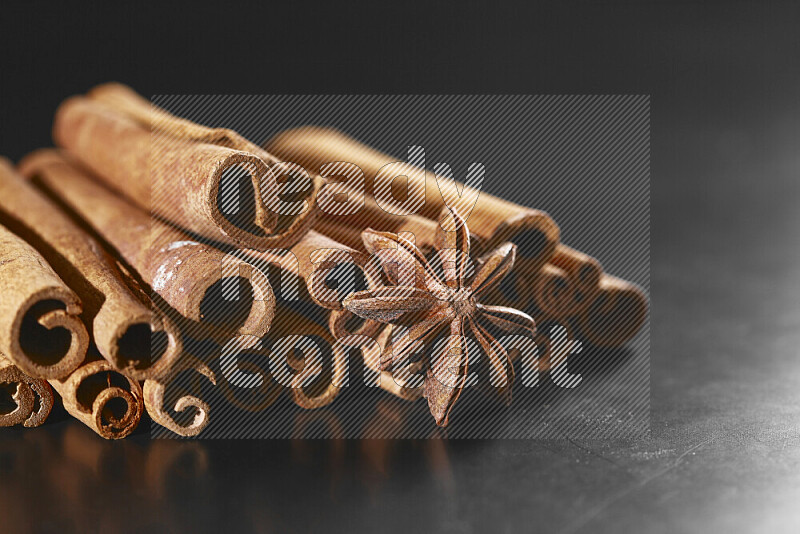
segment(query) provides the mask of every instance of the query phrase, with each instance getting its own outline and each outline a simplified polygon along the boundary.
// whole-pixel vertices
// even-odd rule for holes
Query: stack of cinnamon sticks
[[[15,166],[0,159],[0,401],[0,426],[38,426],[48,417],[57,391],[67,412],[105,438],[120,439],[133,433],[146,410],[153,422],[183,436],[198,436],[214,418],[208,403],[196,394],[168,395],[172,382],[188,372],[220,389],[236,387],[234,376],[255,377],[264,369],[221,374],[206,356],[191,353],[190,341],[204,339],[248,349],[267,346],[276,353],[279,340],[312,336],[325,339],[334,352],[325,356],[324,371],[287,356],[290,387],[287,397],[302,409],[319,409],[331,403],[341,391],[345,340],[372,338],[376,345],[363,349],[365,363],[386,378],[378,353],[391,349],[390,331],[379,321],[357,316],[343,304],[350,294],[386,285],[386,275],[365,247],[361,234],[367,227],[388,233],[412,233],[421,252],[430,255],[436,248],[440,214],[465,195],[439,190],[431,173],[409,173],[409,188],[424,187],[425,202],[416,213],[399,216],[385,212],[372,194],[373,180],[392,159],[330,129],[304,128],[283,132],[260,147],[228,129],[205,127],[162,111],[125,86],[108,83],[62,103],[55,116],[53,133],[57,148],[34,151]],[[559,242],[559,228],[547,214],[481,193],[466,217],[476,256],[510,241],[516,244],[517,259],[506,282],[491,292],[491,302],[529,312],[540,326],[556,321],[589,343],[602,347],[622,346],[639,330],[647,315],[647,300],[639,287],[604,273],[598,261]],[[347,162],[363,171],[364,207],[343,215],[330,208],[348,194],[348,166],[336,162]],[[379,381],[382,388],[407,400],[417,400],[423,389],[391,379]],[[294,311],[291,303],[299,300],[316,310],[314,314]],[[535,342],[546,351],[549,333],[539,328]],[[277,271],[280,282],[267,273]]]
[[[371,225],[394,232],[412,232],[421,250],[431,250],[437,226],[436,220],[447,198],[463,199],[477,194],[477,199],[466,222],[485,251],[505,241],[511,241],[518,245],[518,255],[513,275],[491,295],[495,302],[532,313],[538,324],[557,322],[596,347],[620,347],[637,333],[646,319],[648,306],[645,294],[638,286],[603,272],[600,261],[559,242],[560,228],[546,213],[518,205],[483,192],[476,194],[468,185],[449,183],[451,188],[458,187],[460,193],[440,189],[449,182],[429,173],[408,173],[408,180],[421,182],[415,186],[425,190],[425,202],[418,215],[400,216],[389,214],[378,205],[374,197],[367,196],[364,209],[351,216],[332,215],[322,210],[315,227],[320,231],[354,248],[359,248],[362,228]],[[369,180],[398,159],[381,153],[333,129],[305,127],[280,133],[263,145],[272,153],[286,160],[298,163],[311,171],[323,169],[326,163],[343,161],[357,165],[367,179],[365,191],[371,192],[374,184]],[[539,344],[546,347],[548,330],[539,328]]]

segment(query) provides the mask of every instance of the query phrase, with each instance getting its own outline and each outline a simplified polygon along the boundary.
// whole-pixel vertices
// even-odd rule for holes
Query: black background
[[[652,279],[651,436],[643,441],[588,443],[519,441],[469,442],[150,442],[145,432],[123,443],[103,443],[79,424],[59,419],[39,430],[3,430],[0,434],[0,521],[13,532],[70,530],[122,532],[144,527],[204,531],[221,528],[261,532],[347,530],[499,532],[711,532],[796,531],[800,526],[800,364],[797,352],[799,330],[800,170],[798,9],[789,2],[620,2],[506,6],[468,2],[382,5],[216,4],[187,3],[179,9],[87,2],[78,6],[4,3],[0,20],[0,150],[13,159],[48,143],[52,114],[61,99],[107,80],[123,81],[146,95],[162,93],[615,93],[652,94]]]

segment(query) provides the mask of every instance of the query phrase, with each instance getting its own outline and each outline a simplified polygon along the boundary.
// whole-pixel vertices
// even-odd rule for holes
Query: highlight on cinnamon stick
[[[68,376],[84,359],[89,343],[88,333],[79,316],[82,312],[81,302],[77,296],[58,276],[39,253],[30,245],[4,227],[0,225],[0,351],[23,372],[35,378],[58,378]]]
[[[610,275],[605,274],[600,278],[599,291],[586,310],[578,316],[578,328],[583,337],[591,344],[598,347],[617,347],[621,346],[633,337],[645,322],[648,310],[648,302],[643,290],[634,284]]]
[[[98,359],[85,363],[63,380],[49,380],[52,387],[60,394],[64,406],[68,413],[85,424],[105,439],[123,439],[134,431],[140,422],[143,408],[143,395],[141,387],[138,382],[115,371],[108,362],[102,359]]]
[[[54,398],[52,390],[46,380],[33,378],[23,372],[11,362],[0,355],[0,402],[0,427],[8,427],[20,424],[26,427],[36,427],[42,425],[48,417],[54,404]],[[3,399],[4,394],[7,398]]]
[[[0,219],[37,248],[63,281],[77,293],[83,305],[82,317],[99,351],[117,370],[137,379],[144,379],[162,373],[171,366],[181,353],[181,338],[176,326],[158,311],[146,297],[133,291],[112,257],[57,206],[21,176],[6,162],[0,160]],[[35,164],[42,159],[34,157],[27,162],[34,167],[26,169],[30,173],[36,173]]]
[[[235,332],[241,335],[263,336],[267,331],[274,315],[275,297],[267,279],[256,269],[244,263],[231,266],[230,256],[211,246],[199,243],[183,232],[156,219],[94,181],[56,150],[42,150],[28,156],[22,165],[23,171],[52,198],[58,199],[60,206],[85,223],[117,254],[134,269],[147,285],[184,318],[219,332]],[[226,301],[225,292],[232,287],[238,290],[236,301]]]
[[[295,177],[288,186],[279,183],[287,173],[274,157],[230,130],[206,128],[172,116],[156,108],[131,90],[117,84],[96,87],[88,96],[71,98],[62,103],[56,114],[53,131],[55,142],[68,150],[110,187],[122,193],[139,206],[199,235],[234,245],[262,250],[290,246],[306,232],[314,217],[316,193],[322,182],[310,177]]]
[[[490,249],[506,241],[511,241],[518,245],[519,257],[528,259],[532,264],[540,266],[549,260],[559,239],[559,228],[545,212],[520,206],[487,193],[481,192],[467,222],[471,230],[484,240],[486,249]],[[398,158],[381,153],[333,129],[308,126],[284,131],[271,139],[265,145],[268,150],[282,159],[300,164],[312,173],[317,173],[325,163],[342,161],[357,165],[364,173],[365,181],[366,205],[380,209],[372,195],[375,177],[384,166],[398,161]],[[424,174],[409,173],[409,190],[424,188],[425,202],[418,215],[436,220],[445,204],[444,198],[453,199],[458,198],[458,193],[445,186],[446,181],[440,180],[438,184],[433,171]],[[335,219],[336,215],[327,214],[322,211],[319,216],[328,219]],[[473,189],[469,188],[463,192],[468,196]],[[462,183],[454,187],[462,188]]]
[[[150,379],[144,382],[143,391],[144,401],[147,412],[156,423],[183,437],[193,437],[198,435],[210,424],[210,415],[211,409],[208,403],[198,396],[188,393],[179,397],[168,410],[167,403],[167,388],[182,372],[195,371],[207,379],[216,386],[216,378],[212,370],[205,363],[185,353],[178,366],[172,368],[167,376]],[[188,422],[178,421],[169,412],[170,410],[179,415],[187,411],[192,417]]]

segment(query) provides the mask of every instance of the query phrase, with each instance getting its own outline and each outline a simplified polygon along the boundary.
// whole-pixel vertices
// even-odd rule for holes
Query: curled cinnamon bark
[[[598,347],[617,347],[621,346],[633,337],[645,322],[648,310],[647,298],[641,288],[627,281],[605,274],[600,279],[599,290],[587,309],[578,316],[578,328],[583,337],[590,343]]]
[[[186,424],[182,424],[176,421],[165,406],[167,389],[170,383],[181,373],[187,371],[195,371],[208,379],[212,384],[216,385],[216,379],[212,370],[204,363],[185,353],[179,366],[173,368],[168,376],[146,380],[143,387],[144,402],[147,411],[154,422],[183,437],[194,437],[201,433],[208,425],[210,421],[210,405],[196,395],[188,394],[179,397],[171,409],[177,413],[181,413],[191,409],[193,416],[192,420]]]
[[[559,243],[556,248],[553,256],[550,261],[551,264],[565,271],[570,277],[576,287],[581,288],[584,292],[593,293],[599,286],[601,276],[603,272],[601,265],[596,259],[588,255],[561,243]]]
[[[312,231],[291,248],[292,253],[298,258],[300,276],[305,280],[309,295],[314,302],[323,308],[338,310],[342,309],[342,300],[350,293],[363,287],[374,287],[380,281],[380,274],[375,265],[370,265],[368,255],[349,248],[330,238]],[[348,286],[354,287],[338,287],[339,285]]]
[[[538,273],[528,273],[523,271],[522,283],[530,283],[530,292],[536,307],[549,317],[568,317],[574,314],[577,307],[580,303],[576,300],[576,293],[571,279],[564,270],[547,263]]]
[[[372,338],[380,331],[381,327],[380,323],[364,319],[345,309],[330,310],[328,323],[329,331],[338,339],[351,335],[363,335]]]
[[[285,391],[296,405],[305,409],[315,409],[328,405],[337,397],[346,378],[348,356],[346,347],[336,341],[324,325],[279,303],[274,323],[268,335],[261,339],[250,336],[243,336],[230,340],[222,349],[219,389],[229,402],[242,409],[253,412],[260,412],[270,405]],[[262,364],[251,360],[256,355]],[[239,393],[246,393],[247,400]]]
[[[0,351],[26,374],[36,378],[57,378],[69,375],[84,360],[90,338],[79,316],[82,311],[81,302],[77,296],[59,277],[35,249],[3,226],[0,226],[0,328]]]
[[[54,399],[51,387],[45,380],[33,378],[24,373],[11,362],[0,355],[0,397],[5,392],[14,408],[0,405],[0,427],[7,427],[22,424],[26,427],[37,427],[44,423],[52,410]]]
[[[83,318],[101,354],[119,371],[139,380],[154,376],[170,368],[181,352],[181,337],[174,324],[156,309],[146,297],[132,290],[113,258],[52,201],[47,198],[6,163],[0,160],[0,218],[40,252],[65,283],[77,293],[83,305]],[[23,171],[34,176],[37,172],[36,166],[46,159],[33,156],[23,163]]]
[[[369,261],[369,255],[346,246],[335,240],[311,230],[285,253],[278,254],[274,251],[261,252],[249,249],[241,250],[241,254],[259,264],[267,263],[279,266],[288,275],[298,277],[304,281],[309,298],[318,306],[332,311],[329,322],[330,331],[338,338],[348,334],[374,335],[378,330],[378,324],[373,321],[356,321],[342,306],[342,301],[349,293],[370,287],[376,287],[380,282],[380,273],[376,264]]]
[[[278,183],[286,169],[274,167],[278,160],[231,130],[206,128],[172,116],[154,107],[131,90],[117,84],[98,87],[86,97],[73,97],[62,104],[56,114],[53,134],[57,143],[67,149],[109,186],[121,192],[139,206],[199,235],[235,245],[261,250],[289,246],[301,238],[313,221],[316,194],[321,182],[307,176],[295,179],[287,187]],[[235,210],[226,208],[226,204],[244,204]],[[240,189],[248,193],[234,197]]]
[[[583,283],[578,279],[580,269],[571,264],[569,268],[562,268],[553,263],[548,263],[537,269],[532,270],[523,260],[508,278],[489,296],[493,303],[528,310],[545,317],[565,319],[577,315],[585,310],[598,290],[600,286]]]
[[[294,372],[290,385],[290,394],[294,403],[303,409],[316,409],[330,404],[339,395],[347,368],[347,353],[325,327],[292,310],[281,308],[276,316],[275,324],[265,340],[273,358],[279,355],[283,355]]]
[[[303,165],[310,173],[319,172],[324,164],[331,162],[346,162],[357,165],[364,172],[365,186],[365,210],[371,213],[381,210],[374,197],[374,179],[382,168],[388,164],[396,162],[398,158],[383,154],[333,129],[314,127],[304,127],[285,131],[272,138],[265,146],[270,152],[283,159]],[[481,191],[467,221],[472,231],[485,241],[485,249],[489,250],[506,241],[511,241],[518,245],[520,258],[525,258],[535,266],[541,266],[549,260],[559,239],[559,228],[547,214],[541,211],[523,207]],[[423,174],[409,173],[409,190],[424,188],[424,204],[417,214],[436,220],[445,204],[444,197],[452,203],[462,196],[452,189],[463,185],[445,185],[446,181],[437,179],[433,172]],[[319,217],[347,223],[349,216],[341,216],[327,213],[323,210]],[[469,188],[463,192],[468,196],[475,191]]]
[[[105,439],[123,439],[134,431],[140,422],[143,408],[142,390],[138,382],[116,372],[107,361],[99,359],[85,363],[64,380],[50,380],[50,384],[61,395],[64,406],[68,413],[85,424]]]
[[[55,150],[43,150],[28,156],[22,168],[52,198],[58,199],[60,206],[77,219],[83,220],[94,233],[129,265],[153,291],[184,318],[210,328],[204,330],[262,336],[266,333],[274,315],[275,297],[267,279],[249,265],[232,261],[231,257],[216,248],[195,241],[188,235],[156,219],[92,180],[81,170]],[[226,301],[225,292],[229,285],[238,290],[236,301]]]

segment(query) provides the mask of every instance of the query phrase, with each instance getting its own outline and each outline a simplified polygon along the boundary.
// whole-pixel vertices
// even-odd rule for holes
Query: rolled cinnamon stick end
[[[566,245],[560,243],[556,246],[555,253],[549,262],[563,270],[570,276],[576,286],[581,288],[585,291],[595,291],[599,286],[600,278],[603,273],[603,269],[598,260],[588,255]]]
[[[575,297],[575,289],[571,279],[564,270],[548,263],[537,273],[533,275],[532,292],[533,300],[536,307],[549,317],[567,317],[574,315],[577,304]]]
[[[336,310],[342,309],[342,300],[350,293],[375,286],[380,283],[380,273],[377,264],[369,264],[369,255],[357,251],[319,233],[312,231],[291,248],[299,263],[300,276],[305,280],[309,295],[315,303],[324,308]]]
[[[528,259],[534,268],[543,266],[551,257],[559,240],[559,227],[545,212],[524,207],[488,194],[481,192],[467,220],[470,229],[484,241],[487,251],[509,240],[517,244],[519,257]],[[352,163],[361,168],[365,174],[367,201],[366,211],[374,211],[373,184],[374,178],[385,165],[398,161],[398,158],[381,153],[334,129],[308,126],[284,131],[274,137],[265,144],[267,150],[284,160],[297,163],[316,174],[325,163],[341,161]],[[440,180],[438,184],[434,172],[426,172],[424,176],[420,174],[409,176],[409,189],[425,187],[425,204],[417,214],[437,221],[441,211],[445,206],[444,197],[454,198],[449,189],[443,194],[439,189],[447,182]],[[320,217],[335,219],[334,215],[320,213]],[[469,187],[464,193],[474,191]]]
[[[88,333],[80,318],[82,307],[79,298],[58,276],[39,253],[30,245],[4,227],[0,226],[0,339],[0,351],[22,371],[33,377],[47,379],[65,377],[77,368],[84,359],[89,343]]]
[[[263,336],[269,329],[275,311],[275,297],[269,282],[259,271],[213,247],[196,241],[187,234],[156,219],[96,182],[57,151],[41,150],[26,158],[22,168],[51,198],[58,199],[60,206],[76,220],[83,221],[92,234],[107,246],[111,252],[130,266],[146,284],[185,319],[209,327],[208,331],[216,332],[220,335],[235,332],[241,335]]]
[[[309,178],[307,189],[291,195],[299,210],[279,209],[283,194],[268,164],[277,161],[262,149],[243,139],[236,147],[224,146],[221,139],[210,138],[202,142],[185,133],[186,128],[158,130],[163,121],[144,122],[154,116],[143,117],[141,110],[130,116],[132,106],[111,107],[118,99],[71,97],[60,106],[55,117],[53,132],[56,143],[68,150],[110,187],[123,194],[140,207],[197,234],[229,244],[262,250],[292,245],[305,233],[313,220],[315,195],[322,182]],[[231,211],[224,206],[234,203],[239,208]]]
[[[578,316],[578,328],[583,337],[591,344],[598,347],[617,347],[621,346],[633,337],[645,322],[648,310],[647,298],[642,289],[634,284],[612,276],[605,274],[600,278],[599,291],[586,310]]]
[[[339,394],[347,371],[347,353],[326,328],[303,315],[286,308],[280,307],[275,323],[266,340],[273,358],[284,354],[288,364],[294,371],[290,387],[290,395],[293,402],[298,406],[305,409],[315,409],[331,404]],[[298,358],[298,353],[302,353],[304,358]]]
[[[318,306],[332,311],[328,323],[332,333],[338,338],[350,334],[372,335],[378,331],[379,323],[352,317],[342,306],[341,302],[350,293],[371,287],[375,287],[381,283],[380,266],[375,262],[371,262],[368,254],[353,249],[331,238],[312,230],[287,251],[291,254],[278,255],[273,251],[262,252],[248,249],[239,252],[260,265],[266,263],[279,266],[281,270],[304,281],[309,298]]]
[[[143,409],[143,395],[141,387],[138,382],[115,371],[107,361],[99,359],[85,363],[63,380],[50,380],[50,384],[62,397],[63,404],[68,413],[85,424],[105,439],[123,439],[134,431],[140,422]]]
[[[0,399],[4,401],[0,406],[0,427],[8,427],[20,424],[26,427],[36,427],[42,425],[48,417],[54,404],[54,397],[50,385],[44,379],[35,379],[24,373],[11,362],[0,355],[0,397],[5,395],[7,399]],[[13,408],[4,405],[7,403],[14,406]]]
[[[175,325],[155,308],[148,298],[132,289],[110,254],[52,201],[0,159],[0,218],[40,251],[50,265],[65,283],[76,292],[83,304],[83,318],[101,354],[119,371],[139,380],[158,375],[171,367],[182,351],[181,337]],[[33,155],[22,163],[22,170],[30,175],[37,174],[37,165],[46,159]]]
[[[186,353],[183,357],[180,365],[173,368],[167,376],[146,380],[143,389],[144,402],[146,410],[154,422],[183,437],[194,437],[200,434],[210,423],[210,415],[211,409],[208,403],[196,395],[188,394],[179,397],[175,403],[170,409],[178,414],[189,411],[193,418],[187,423],[178,422],[169,412],[166,403],[167,388],[182,372],[195,371],[216,385],[216,379],[213,372],[207,365]]]

